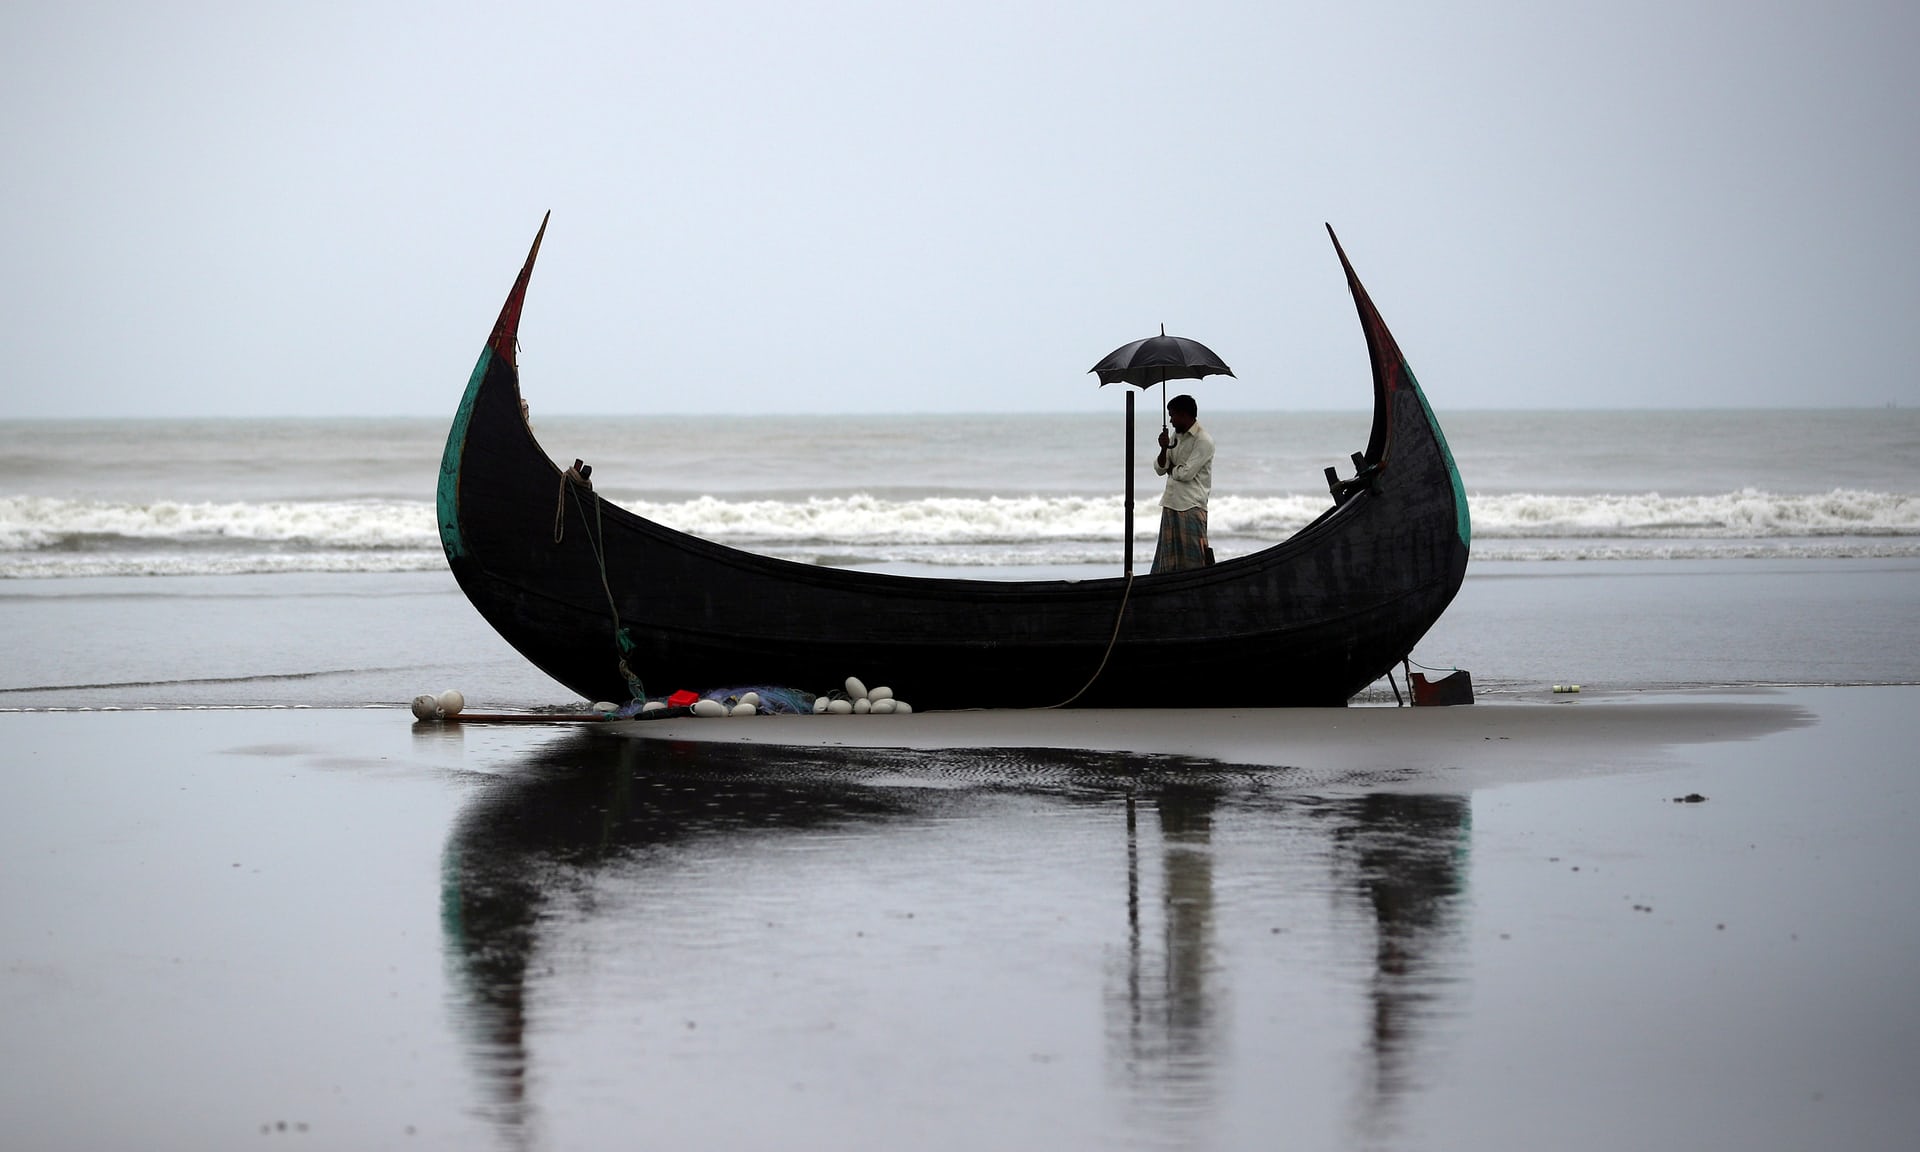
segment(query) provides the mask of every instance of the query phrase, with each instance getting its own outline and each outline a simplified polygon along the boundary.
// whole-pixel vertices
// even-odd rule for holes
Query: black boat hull
[[[531,662],[586,699],[627,700],[630,673],[654,693],[757,683],[824,692],[851,674],[890,687],[920,708],[1074,706],[1236,706],[1339,705],[1394,666],[1438,619],[1460,586],[1470,551],[1464,494],[1436,422],[1357,280],[1350,277],[1375,363],[1376,416],[1366,462],[1378,468],[1370,484],[1284,543],[1201,570],[1128,579],[1017,582],[910,578],[807,565],[741,552],[668,529],[595,497],[550,460],[524,421],[512,347],[532,254],[469,385],[447,445],[440,495],[441,530],[450,568],[482,616]]]

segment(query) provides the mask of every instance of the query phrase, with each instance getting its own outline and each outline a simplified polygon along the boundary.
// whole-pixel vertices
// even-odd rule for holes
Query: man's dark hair
[[[1193,397],[1187,394],[1181,394],[1174,397],[1168,402],[1167,406],[1170,411],[1179,411],[1191,415],[1197,416],[1197,404]]]

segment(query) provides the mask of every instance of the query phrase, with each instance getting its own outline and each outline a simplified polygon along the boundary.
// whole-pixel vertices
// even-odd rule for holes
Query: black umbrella
[[[1166,335],[1163,324],[1159,335],[1134,341],[1115,350],[1089,370],[1099,376],[1101,386],[1113,383],[1131,384],[1142,390],[1156,384],[1162,385],[1163,432],[1165,428],[1165,383],[1175,379],[1197,379],[1212,375],[1233,375],[1231,368],[1206,346],[1188,338]],[[1134,393],[1128,391],[1126,405],[1126,546],[1125,573],[1131,577],[1133,567],[1133,483]]]
[[[1101,384],[1126,383],[1142,388],[1176,379],[1196,379],[1216,374],[1232,376],[1233,372],[1216,354],[1199,342],[1183,337],[1165,335],[1163,324],[1161,334],[1129,343],[1109,354],[1090,370],[1099,375]]]

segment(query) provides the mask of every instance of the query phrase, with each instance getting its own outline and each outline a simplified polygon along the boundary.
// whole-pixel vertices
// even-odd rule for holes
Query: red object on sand
[[[1469,705],[1473,703],[1473,692],[1470,674],[1464,670],[1456,670],[1446,676],[1430,681],[1419,672],[1410,672],[1409,680],[1415,706],[1429,706]]]
[[[701,698],[698,694],[688,690],[680,690],[675,692],[667,698],[667,702],[670,707],[688,707]]]

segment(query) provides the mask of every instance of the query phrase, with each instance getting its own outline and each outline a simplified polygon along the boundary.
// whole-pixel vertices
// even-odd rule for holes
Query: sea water
[[[586,460],[601,495],[669,526],[734,547],[806,563],[1023,579],[1081,566],[1098,575],[1117,567],[1123,550],[1125,429],[1117,415],[981,416],[541,417],[533,427],[555,461]],[[0,579],[312,572],[416,572],[442,567],[433,504],[446,421],[425,419],[0,422]],[[1475,560],[1635,560],[1920,557],[1920,409],[1828,411],[1440,413],[1471,501]],[[1289,537],[1330,505],[1321,469],[1351,473],[1350,454],[1366,447],[1369,413],[1206,413],[1203,421],[1218,445],[1209,532],[1222,559],[1258,550]],[[1151,552],[1160,482],[1150,471],[1157,424],[1136,428],[1135,551]]]
[[[438,541],[433,501],[446,425],[438,420],[17,422],[0,428],[0,708],[396,705],[453,686],[479,707],[566,706],[575,697],[522,659],[473,612],[451,579]],[[1920,682],[1920,411],[1893,409],[1807,412],[1441,413],[1472,505],[1473,559],[1459,597],[1411,655],[1430,668],[1470,668],[1482,694],[1523,693],[1567,681],[1602,690],[1734,685]],[[593,463],[597,492],[664,523],[731,546],[808,563],[933,576],[1023,579],[1115,576],[1123,560],[1123,422],[1083,415],[671,418],[540,416],[534,428],[555,460]],[[1330,505],[1320,471],[1366,445],[1367,413],[1217,413],[1204,418],[1219,447],[1211,521],[1215,551],[1228,558],[1279,542]],[[1150,557],[1159,487],[1149,468],[1155,426],[1136,430],[1136,563]],[[650,689],[698,688],[660,669],[647,671]]]

